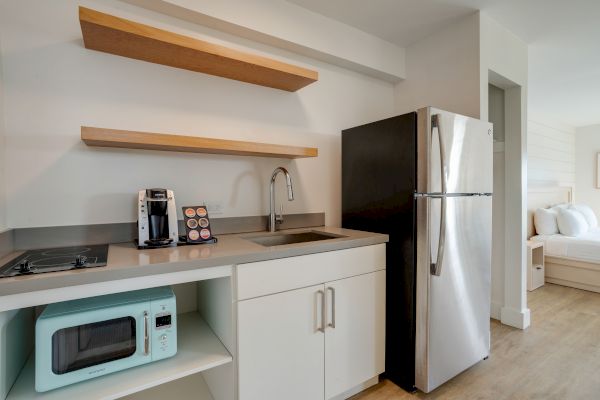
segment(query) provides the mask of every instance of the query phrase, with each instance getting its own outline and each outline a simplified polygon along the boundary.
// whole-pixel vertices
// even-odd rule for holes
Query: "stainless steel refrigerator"
[[[433,108],[425,108],[418,111],[344,130],[342,134],[342,225],[347,228],[386,233],[391,237],[387,247],[386,338],[386,377],[408,390],[416,388],[429,392],[489,355],[490,343],[491,251],[493,168],[493,137],[490,123]]]

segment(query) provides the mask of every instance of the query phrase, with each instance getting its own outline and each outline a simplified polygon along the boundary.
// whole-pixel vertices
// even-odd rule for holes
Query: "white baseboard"
[[[530,324],[530,311],[528,308],[521,310],[519,310],[507,307],[502,307],[500,312],[501,316],[500,320],[503,324],[511,326],[520,329],[526,329]]]
[[[353,396],[379,383],[379,378],[380,377],[376,376],[356,386],[345,392],[331,398],[328,400],[343,400]]]
[[[490,315],[492,319],[501,320],[501,315],[502,303],[491,301],[491,306]]]

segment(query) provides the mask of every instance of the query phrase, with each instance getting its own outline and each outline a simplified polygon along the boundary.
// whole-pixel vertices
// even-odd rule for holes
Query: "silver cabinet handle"
[[[436,276],[440,276],[442,267],[446,232],[446,204],[447,198],[443,195],[447,195],[447,181],[445,153],[445,145],[441,128],[440,119],[440,114],[432,115],[432,135],[433,133],[433,129],[437,129],[440,153],[441,181],[442,186],[441,191],[442,196],[440,196],[441,204],[439,236],[436,262],[430,264],[430,273]]]
[[[336,315],[335,294],[335,289],[332,287],[328,287],[327,290],[331,292],[331,321],[327,326],[335,329],[336,325]]]
[[[149,319],[148,312],[144,310],[144,355],[148,355],[149,353]]]
[[[325,317],[326,309],[326,301],[325,292],[322,290],[318,290],[317,293],[317,302],[320,297],[321,301],[321,317],[320,324],[317,328],[317,331],[321,332],[325,332],[326,320],[326,315]]]

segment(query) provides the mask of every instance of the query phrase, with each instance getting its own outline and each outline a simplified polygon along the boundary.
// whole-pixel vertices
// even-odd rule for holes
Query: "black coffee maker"
[[[138,202],[138,239],[137,244],[139,249],[148,248],[157,248],[177,245],[178,239],[178,221],[174,196],[172,190],[157,188],[152,188],[139,191]]]

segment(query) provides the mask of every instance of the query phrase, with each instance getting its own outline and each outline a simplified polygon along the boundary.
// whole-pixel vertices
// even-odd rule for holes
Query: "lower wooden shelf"
[[[92,146],[167,151],[233,155],[284,158],[295,158],[318,157],[318,148],[272,144],[188,136],[109,129],[81,126],[81,138],[87,145]]]
[[[178,350],[177,355],[171,358],[137,367],[43,393],[36,392],[34,387],[35,371],[35,361],[32,355],[8,395],[7,400],[63,400],[67,399],[108,400],[117,399],[182,378],[231,362],[233,358],[219,339],[207,325],[197,312],[182,314],[178,316]],[[198,385],[203,384],[204,380],[198,381]],[[194,378],[202,379],[201,375]]]
[[[163,384],[159,386],[130,395],[122,398],[122,400],[163,400],[167,399],[176,400],[182,399],[205,400],[214,400],[210,392],[210,390],[201,374],[194,374],[189,376]]]

